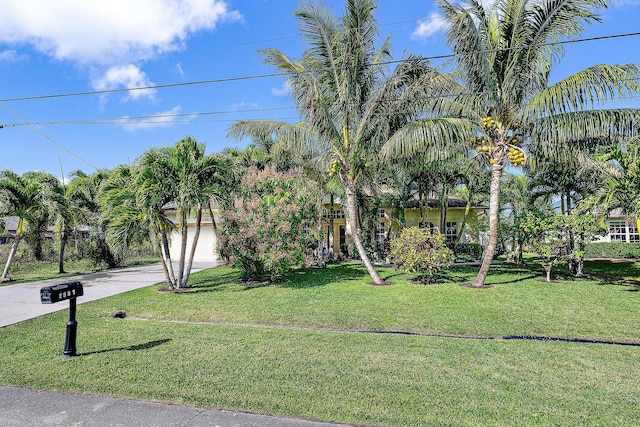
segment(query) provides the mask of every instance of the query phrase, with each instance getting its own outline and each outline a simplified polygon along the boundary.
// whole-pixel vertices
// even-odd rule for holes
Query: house
[[[219,260],[217,248],[217,241],[213,226],[213,221],[208,211],[203,211],[201,222],[201,228],[196,249],[193,260],[195,262],[214,262]],[[175,204],[168,204],[164,206],[165,214],[176,226],[170,237],[170,255],[173,260],[178,260],[180,256],[181,245],[180,222],[177,217],[177,212]],[[196,217],[187,217],[187,223],[189,228],[189,232],[187,242],[187,251],[191,251],[196,223]],[[217,206],[212,203],[211,206],[216,224],[220,224],[220,214]]]
[[[636,242],[640,242],[640,235],[638,231],[636,219],[622,215],[621,210],[615,210],[610,213],[605,221],[608,232],[607,234],[598,238],[593,241],[600,242],[624,242],[629,243]]]
[[[421,204],[419,200],[412,200],[404,210],[403,219],[395,219],[391,208],[378,208],[377,221],[376,240],[381,243],[395,235],[402,226],[429,227],[433,229],[439,228],[440,218],[440,213],[437,199],[428,199]],[[342,205],[339,199],[334,199],[332,204],[331,199],[327,197],[324,201],[323,225],[322,226],[324,246],[335,254],[345,251],[351,243],[349,238],[350,234]],[[444,235],[446,241],[454,241],[458,238],[464,219],[467,202],[460,199],[448,198]],[[467,217],[467,224],[476,224],[479,214],[488,210],[487,206],[474,204],[469,211]],[[460,238],[460,242],[478,241],[481,236],[471,236],[467,227]]]
[[[323,245],[335,255],[345,250],[352,243],[342,204],[338,198],[333,199],[333,207],[331,203],[331,198],[326,196],[322,218]],[[204,211],[201,223],[201,229],[193,262],[206,262],[219,261],[219,255],[217,249],[217,242],[212,219],[209,212]],[[421,209],[417,200],[413,202],[404,211],[404,226],[428,226],[432,228],[437,228],[439,221],[439,212],[436,199],[430,199],[426,205]],[[446,240],[455,240],[460,232],[466,207],[466,201],[451,198],[448,202],[445,235]],[[382,243],[399,231],[400,223],[393,218],[391,209],[379,209],[378,216],[377,241]],[[177,226],[170,237],[170,255],[173,260],[177,260],[180,255],[181,241],[176,205],[171,203],[164,206],[165,215]],[[468,214],[467,223],[472,224],[476,222],[479,214],[487,209],[484,205],[474,205]],[[196,222],[195,216],[187,219],[189,229],[187,251],[191,250]],[[216,225],[221,226],[221,217],[218,207],[212,202],[211,206]],[[478,236],[471,237],[467,231],[461,236],[461,241],[478,240]]]

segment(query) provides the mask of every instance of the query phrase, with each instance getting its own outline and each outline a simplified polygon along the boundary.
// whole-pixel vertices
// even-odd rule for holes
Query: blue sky
[[[41,170],[60,176],[78,168],[90,174],[97,168],[111,168],[130,163],[151,147],[170,145],[189,135],[206,144],[208,153],[234,146],[243,147],[246,143],[226,140],[227,129],[233,121],[243,119],[269,119],[296,120],[296,113],[280,77],[243,78],[269,75],[274,71],[262,64],[257,50],[275,47],[296,58],[303,48],[293,14],[298,4],[298,0],[126,0],[92,1],[70,0],[1,0],[3,13],[0,17],[0,123],[1,167],[21,174],[30,170]],[[433,2],[422,0],[379,0],[377,14],[382,37],[391,34],[394,56],[399,59],[409,52],[431,57],[448,54]],[[568,45],[565,57],[554,73],[554,78],[559,79],[591,65],[602,63],[640,63],[640,35]],[[602,15],[603,23],[589,27],[584,38],[639,32],[640,0],[615,1]],[[169,85],[216,80],[224,81],[147,90],[18,100],[14,99],[158,85]],[[337,16],[343,12],[344,0],[327,0]],[[623,106],[640,106],[636,98],[622,101]]]

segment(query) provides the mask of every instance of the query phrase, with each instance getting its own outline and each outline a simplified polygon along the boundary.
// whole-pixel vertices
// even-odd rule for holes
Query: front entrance
[[[346,251],[346,226],[344,225],[340,225],[339,230],[339,246],[338,251],[341,252],[346,255],[345,253]]]

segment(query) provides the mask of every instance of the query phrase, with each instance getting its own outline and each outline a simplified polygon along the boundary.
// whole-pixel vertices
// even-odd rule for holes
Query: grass
[[[637,363],[640,346],[561,341],[503,339],[512,336],[536,336],[640,345],[639,292],[629,292],[632,288],[599,280],[571,280],[561,276],[558,285],[540,282],[544,275],[538,267],[495,266],[489,276],[490,290],[476,290],[457,286],[475,275],[474,267],[456,267],[447,272],[442,284],[427,286],[411,284],[411,277],[387,268],[379,270],[394,286],[370,286],[366,272],[359,264],[339,264],[324,270],[296,270],[281,283],[262,287],[240,284],[236,270],[218,268],[193,274],[190,290],[180,293],[159,292],[150,287],[78,306],[78,358],[60,360],[67,313],[60,312],[1,329],[0,334],[0,383],[37,388],[85,392],[368,425],[633,425],[640,417],[640,395],[637,384]],[[424,334],[361,333],[352,331],[392,331]],[[110,317],[119,309],[128,313],[125,320]],[[477,338],[451,338],[446,335],[472,336]]]

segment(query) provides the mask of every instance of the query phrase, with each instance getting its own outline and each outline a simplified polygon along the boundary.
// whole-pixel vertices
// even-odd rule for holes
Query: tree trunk
[[[5,266],[2,276],[0,277],[0,281],[10,280],[8,276],[9,270],[14,258],[17,251],[18,246],[21,239],[22,230],[24,221],[23,222],[23,218],[19,218],[18,225],[16,231],[16,235]]]
[[[518,250],[517,255],[516,264],[521,265],[525,264],[524,263],[523,254],[523,248],[524,242],[520,241],[519,243],[518,241]]]
[[[201,229],[202,213],[202,206],[199,206],[197,213],[196,224],[196,228],[192,244],[190,253],[185,272],[183,276],[182,282],[180,283],[180,287],[185,288],[191,271],[194,258]]]
[[[448,205],[447,190],[445,185],[443,183],[439,198],[439,231],[444,237],[446,233],[446,220]],[[447,244],[450,242],[446,242]]]
[[[209,203],[208,207],[208,211],[211,217],[212,222],[212,226],[214,234],[215,242],[215,258],[216,260],[220,258],[220,252],[218,248],[218,245],[220,241],[219,236],[220,231],[219,231],[214,215],[213,209],[211,208],[211,204]]]
[[[474,287],[483,287],[498,243],[499,213],[499,200],[501,179],[504,167],[503,159],[492,165],[490,189],[489,218],[489,241],[484,253],[482,264],[475,280],[471,286]]]
[[[546,281],[547,283],[551,283],[551,273],[552,267],[550,266],[546,268]]]
[[[68,239],[69,232],[68,228],[64,225],[61,235],[61,237],[59,255],[59,269],[58,274],[62,274],[66,273],[64,270],[64,258],[65,250]]]
[[[164,229],[161,232],[161,252],[163,267],[167,281],[167,284],[170,290],[174,290],[176,282],[172,263],[167,235]]]
[[[181,245],[179,261],[178,270],[178,274],[176,284],[179,288],[181,286],[182,282],[185,264],[186,250],[187,246],[188,230],[188,220],[186,212],[184,209],[180,209],[181,221],[180,219],[181,229]]]
[[[356,205],[355,184],[347,174],[344,174],[343,181],[344,182],[347,202],[345,211],[346,217],[347,223],[348,221],[353,232],[353,237],[354,243],[359,252],[360,257],[372,279],[374,284],[379,285],[383,284],[383,282],[373,265],[366,252],[361,240],[360,234],[357,230],[356,217]]]
[[[460,229],[456,238],[454,247],[458,245],[460,243],[462,235],[463,235],[466,225],[471,206],[471,201],[469,200],[466,205],[461,225]]]
[[[323,209],[323,199],[322,195],[319,195],[317,204],[318,210],[317,226],[318,228],[318,248],[317,246],[318,255],[317,259],[318,267],[323,268],[325,267],[323,255],[323,241],[324,237],[322,231]]]
[[[161,257],[161,262],[163,269],[163,273],[164,273],[167,286],[170,290],[173,290],[173,284],[170,277],[166,262],[165,261],[165,257],[163,249],[162,244],[161,242],[157,242],[156,247],[158,252]]]

